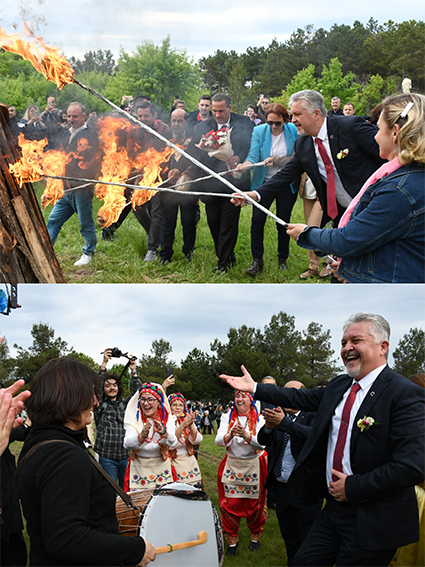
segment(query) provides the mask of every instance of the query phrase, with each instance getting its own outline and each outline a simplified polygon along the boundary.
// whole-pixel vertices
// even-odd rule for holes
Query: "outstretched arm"
[[[220,378],[226,382],[232,387],[238,390],[246,392],[253,393],[254,389],[255,382],[244,366],[242,364],[241,368],[243,375],[242,377],[229,376],[224,374],[220,375]]]

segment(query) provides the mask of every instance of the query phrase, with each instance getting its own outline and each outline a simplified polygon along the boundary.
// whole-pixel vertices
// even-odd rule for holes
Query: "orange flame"
[[[67,84],[72,83],[74,78],[74,70],[65,57],[60,54],[56,48],[47,46],[41,37],[36,37],[29,23],[23,22],[24,35],[32,41],[26,41],[21,34],[14,34],[8,35],[3,28],[0,28],[0,46],[6,51],[18,54],[28,61],[30,61],[36,70],[41,73],[49,80],[55,83],[60,91]]]
[[[162,152],[151,148],[144,152],[137,153],[132,160],[127,151],[123,138],[134,128],[139,128],[123,118],[116,118],[108,116],[97,120],[99,145],[103,154],[100,177],[103,181],[125,183],[133,173],[137,175],[138,185],[152,188],[152,190],[135,190],[131,202],[133,208],[147,202],[157,192],[153,189],[162,182],[163,166],[175,150],[167,146]],[[19,142],[23,158],[8,168],[20,184],[42,180],[43,175],[65,176],[66,165],[75,157],[80,160],[79,165],[82,171],[89,165],[81,159],[81,153],[87,149],[85,138],[79,140],[77,152],[68,152],[59,150],[44,151],[48,140],[34,141],[27,140],[20,133]],[[105,185],[100,182],[96,186],[95,195],[104,202],[98,213],[98,224],[103,227],[107,227],[118,220],[119,216],[126,204],[125,187]],[[46,187],[41,198],[42,206],[52,205],[64,195],[62,179],[47,179]]]

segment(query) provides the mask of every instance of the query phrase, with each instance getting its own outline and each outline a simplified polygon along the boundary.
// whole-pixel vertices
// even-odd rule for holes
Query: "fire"
[[[136,155],[133,159],[128,154],[124,139],[131,129],[136,127],[123,118],[106,117],[98,120],[100,146],[104,154],[101,171],[101,179],[105,181],[125,183],[129,179],[130,175],[137,174],[138,184],[142,186],[154,187],[162,182],[161,171],[161,164],[168,160],[174,150],[168,146],[164,151],[157,151],[152,148]],[[99,183],[96,187],[95,195],[105,201],[98,213],[98,224],[106,228],[118,220],[120,214],[126,203],[124,193],[125,187],[110,186]],[[147,202],[157,191],[135,190],[131,202],[134,208]]]
[[[127,135],[134,126],[128,120],[108,116],[98,120],[99,145],[102,155],[100,179],[109,182],[138,184],[144,187],[152,187],[152,190],[135,190],[131,200],[133,208],[143,205],[157,192],[154,188],[162,182],[162,175],[166,170],[163,165],[175,151],[168,146],[161,151],[151,148],[144,152],[138,153],[132,159],[127,151],[126,142]],[[74,158],[79,159],[79,166],[82,171],[82,177],[89,163],[83,159],[81,154],[87,149],[84,137],[79,142],[77,152],[67,152],[60,150],[44,151],[48,140],[34,141],[26,140],[21,133],[18,142],[21,148],[22,158],[8,168],[20,184],[42,180],[43,176],[53,176],[62,177],[66,175],[66,165]],[[98,224],[103,227],[107,227],[118,220],[119,216],[126,204],[125,187],[106,185],[99,182],[96,186],[95,195],[104,202],[98,213]],[[52,205],[64,195],[63,180],[47,178],[47,183],[41,199],[42,206]]]
[[[137,169],[143,169],[143,175],[138,184],[142,186],[155,187],[163,181],[162,174],[165,170],[161,172],[161,165],[168,160],[174,151],[173,149],[168,146],[162,152],[158,151],[151,148],[137,156],[135,160],[135,165]],[[135,190],[132,199],[132,204],[133,208],[142,205],[152,198],[158,191],[153,190],[149,191],[145,190]]]
[[[11,35],[7,34],[3,28],[0,28],[0,46],[6,51],[18,54],[28,61],[30,61],[36,70],[41,73],[49,80],[55,83],[60,91],[66,84],[72,83],[74,79],[74,70],[65,57],[60,54],[57,49],[46,45],[42,38],[36,36],[28,23],[23,22],[24,35],[32,41],[26,41],[21,34],[16,33]]]

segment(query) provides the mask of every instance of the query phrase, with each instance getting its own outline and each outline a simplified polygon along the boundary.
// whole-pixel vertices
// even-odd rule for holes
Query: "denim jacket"
[[[369,186],[352,213],[351,219],[345,227],[336,229],[320,229],[308,226],[299,236],[297,242],[301,247],[318,251],[317,255],[332,254],[342,258],[338,274],[350,283],[425,283],[425,173],[423,165],[409,164]]]

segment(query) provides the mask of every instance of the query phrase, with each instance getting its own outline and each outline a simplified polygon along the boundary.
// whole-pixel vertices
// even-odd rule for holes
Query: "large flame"
[[[152,188],[152,190],[141,189],[134,191],[131,201],[133,208],[147,202],[157,192],[153,189],[163,181],[162,175],[166,171],[164,164],[175,150],[167,146],[162,152],[151,148],[144,152],[136,152],[134,157],[130,158],[124,141],[131,129],[138,128],[125,119],[107,116],[99,119],[97,123],[99,139],[99,145],[103,155],[102,159],[100,179],[109,182],[125,183],[130,178],[130,183]],[[23,183],[38,181],[49,175],[61,177],[65,176],[66,166],[72,158],[76,158],[82,171],[81,177],[85,178],[84,171],[88,164],[81,155],[87,150],[83,139],[79,140],[77,152],[66,152],[62,150],[43,151],[48,140],[28,141],[21,133],[18,140],[22,155],[21,159],[8,167],[21,187]],[[125,187],[107,185],[100,182],[96,186],[95,195],[104,202],[98,213],[98,222],[100,226],[107,227],[116,222],[127,203],[124,195]],[[64,195],[63,180],[47,178],[47,183],[41,199],[43,208],[52,205]]]
[[[31,28],[30,24],[23,22],[23,28],[25,36],[32,41],[26,41],[21,34],[16,33],[11,35],[7,34],[3,28],[0,28],[0,46],[6,51],[18,54],[32,63],[36,70],[43,74],[47,79],[55,83],[60,91],[67,84],[73,83],[74,77],[74,70],[65,57],[60,54],[57,49],[46,45],[42,38],[36,36]]]

